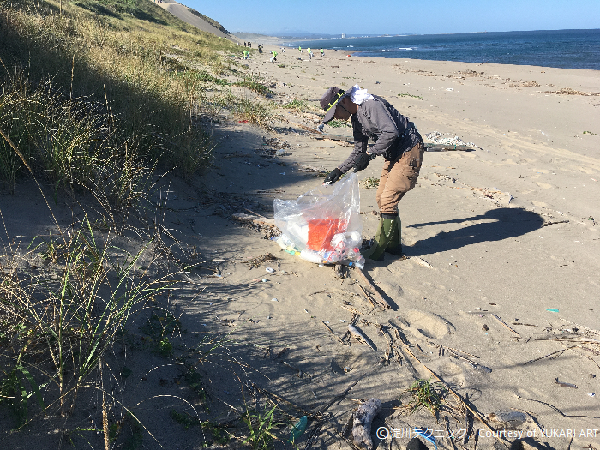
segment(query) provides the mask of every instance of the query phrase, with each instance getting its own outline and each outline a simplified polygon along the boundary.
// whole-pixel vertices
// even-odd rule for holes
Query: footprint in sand
[[[440,360],[429,363],[429,367],[442,376],[444,380],[452,385],[461,387],[465,386],[466,379],[467,379],[465,371],[461,366],[447,359],[443,360]]]
[[[536,201],[531,201],[531,204],[536,207],[543,208],[547,208],[548,206],[548,204],[544,202]]]
[[[535,183],[541,188],[546,189],[551,189],[554,187],[551,184],[540,182]]]
[[[417,310],[408,310],[402,317],[404,321],[408,324],[410,331],[417,335],[421,335],[430,339],[440,339],[456,330],[455,327],[449,322],[437,315]]]
[[[339,375],[347,373],[354,370],[354,371],[367,369],[370,365],[365,360],[363,351],[359,349],[351,352],[346,351],[346,352],[337,353],[331,360],[331,371]]]

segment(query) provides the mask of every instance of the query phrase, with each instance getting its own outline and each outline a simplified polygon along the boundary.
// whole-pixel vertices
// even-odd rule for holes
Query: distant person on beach
[[[314,57],[313,53],[309,47],[307,50],[309,57],[309,59],[312,59],[313,55]]]
[[[321,57],[324,57],[324,51],[322,48],[320,49]]]
[[[298,48],[300,52],[301,53],[302,53],[302,49],[300,45]]]
[[[401,221],[399,216],[398,205],[403,196],[416,185],[417,179],[422,163],[424,148],[422,138],[413,123],[399,112],[383,98],[370,94],[356,85],[347,91],[331,86],[321,98],[320,103],[326,114],[319,128],[322,132],[324,125],[333,119],[346,120],[351,119],[354,142],[354,149],[346,160],[328,174],[324,181],[329,184],[334,183],[345,173],[352,169],[356,172],[364,170],[376,156],[383,156],[385,161],[382,170],[378,189],[376,193],[376,199],[380,212],[380,224],[375,236],[375,243],[364,255],[369,259],[382,261],[385,252],[404,257],[401,241]],[[369,138],[376,142],[372,148],[367,147]]]
[[[245,50],[243,52],[243,59],[248,59],[249,57],[249,51]]]
[[[278,52],[274,50],[270,53],[272,53],[272,57],[270,58],[270,62],[275,62],[277,61],[276,57],[277,59]]]

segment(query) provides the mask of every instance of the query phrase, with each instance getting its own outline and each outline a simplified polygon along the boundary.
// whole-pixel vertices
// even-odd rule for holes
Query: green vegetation
[[[158,164],[186,178],[201,171],[211,162],[213,145],[197,119],[204,114],[211,116],[213,99],[232,108],[234,115],[254,114],[246,104],[248,97],[241,92],[220,94],[220,87],[240,87],[264,96],[273,94],[259,79],[235,70],[233,62],[224,54],[238,51],[233,43],[189,26],[148,0],[82,0],[72,3],[48,0],[34,3],[23,0],[0,0],[0,40],[4,43],[0,48],[0,131],[0,181],[11,189],[29,165],[36,176],[54,183],[57,188],[80,189],[103,193],[103,198],[119,206],[135,204],[146,187],[147,176]],[[264,127],[269,119],[261,118],[250,121]]]
[[[447,388],[442,383],[438,382],[431,383],[430,380],[419,379],[414,382],[409,389],[404,392],[412,397],[406,407],[411,414],[422,408],[426,408],[435,416],[440,410],[444,401],[444,398],[448,392]]]
[[[111,255],[113,246],[108,242],[100,243],[88,221],[84,221],[65,238],[58,242],[52,240],[31,246],[42,258],[55,260],[62,269],[57,273],[2,273],[0,280],[0,326],[2,353],[0,361],[3,369],[0,398],[5,401],[14,413],[16,426],[21,426],[27,422],[31,396],[37,400],[40,410],[58,410],[63,415],[72,410],[79,390],[84,386],[89,375],[102,365],[104,355],[113,343],[131,314],[153,297],[168,287],[171,282],[163,279],[151,280],[134,270],[138,261],[147,250],[147,246],[118,260]],[[57,396],[53,402],[45,404],[39,391],[42,386]]]
[[[399,93],[398,96],[403,97],[410,97],[422,100],[424,99],[420,96],[407,93]]]
[[[274,95],[273,91],[272,91],[267,87],[261,83],[257,77],[248,77],[243,80],[233,83],[234,86],[238,86],[245,87],[252,91],[264,96],[270,96]]]
[[[308,110],[311,108],[310,107],[307,101],[303,99],[294,99],[289,102],[281,106],[284,108],[303,112]]]
[[[246,410],[242,418],[248,429],[248,433],[244,443],[249,445],[254,450],[264,450],[272,448],[272,444],[276,437],[273,433],[273,429],[284,424],[275,422],[274,415],[277,405],[274,405],[271,409],[262,411],[254,410]]]
[[[193,426],[200,425],[200,421],[199,418],[185,413],[181,413],[175,410],[171,410],[170,414],[172,419],[176,422],[182,425],[186,430]]]
[[[110,443],[117,447],[116,443],[120,440],[118,448],[122,448],[125,450],[135,450],[142,447],[143,436],[144,432],[143,428],[137,420],[128,412],[122,419],[111,424],[109,428],[109,437]],[[95,429],[90,429],[86,430],[80,430],[95,432]],[[70,443],[74,446],[74,441]]]
[[[364,188],[367,189],[377,188],[379,186],[380,180],[379,178],[373,177],[369,177],[365,179],[364,179],[362,183]]]
[[[148,338],[146,339],[150,344],[152,350],[162,356],[167,357],[171,355],[173,351],[173,346],[170,339],[174,334],[181,332],[181,322],[167,311],[153,311],[147,321],[140,329]]]
[[[225,445],[231,440],[231,436],[229,432],[225,428],[225,426],[220,425],[209,422],[202,422],[202,428],[207,430],[211,433],[213,441],[218,444]]]
[[[328,123],[327,125],[334,128],[338,128],[351,127],[351,124],[347,121],[335,119],[334,119],[329,122]]]
[[[0,270],[0,406],[11,412],[14,427],[21,429],[43,416],[72,416],[84,389],[96,390],[103,418],[92,427],[74,427],[63,432],[68,442],[103,433],[106,447],[139,448],[146,433],[152,435],[103,382],[133,379],[132,370],[119,361],[119,366],[107,367],[106,359],[116,358],[115,343],[122,341],[133,348],[153,351],[152,358],[176,359],[180,348],[173,343],[182,331],[180,321],[154,302],[178,280],[175,274],[148,275],[164,246],[158,233],[144,233],[146,243],[130,252],[116,246],[115,237],[129,226],[129,216],[142,217],[157,169],[185,178],[198,174],[211,164],[214,144],[202,124],[226,116],[270,129],[275,116],[273,103],[263,99],[274,95],[260,77],[243,71],[229,55],[238,51],[233,43],[186,25],[149,0],[77,0],[69,3],[58,0],[0,0],[0,189],[14,191],[18,181],[32,177],[40,188],[50,186],[55,204],[63,196],[79,200],[82,193],[96,203],[78,205],[93,212],[93,219],[83,213],[64,231],[56,220],[58,234],[38,237],[21,253],[9,245]],[[206,399],[201,377],[192,364],[182,364],[186,371],[179,377],[201,401]],[[154,306],[148,320],[141,325],[143,336],[134,336],[125,329],[130,319],[150,304]],[[206,425],[218,443],[230,439],[218,425]],[[206,341],[198,352],[202,359],[223,341]],[[185,422],[185,416],[173,414],[175,420]]]

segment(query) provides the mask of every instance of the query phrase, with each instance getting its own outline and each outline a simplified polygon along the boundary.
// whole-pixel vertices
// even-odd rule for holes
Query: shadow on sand
[[[544,222],[542,217],[538,214],[521,208],[508,208],[504,207],[490,210],[484,214],[462,219],[454,219],[443,221],[415,224],[408,226],[412,228],[419,228],[432,225],[455,224],[477,221],[486,221],[452,231],[442,231],[433,236],[418,242],[413,246],[406,248],[408,255],[426,255],[461,248],[468,245],[486,242],[500,241],[509,238],[521,236],[541,228]]]

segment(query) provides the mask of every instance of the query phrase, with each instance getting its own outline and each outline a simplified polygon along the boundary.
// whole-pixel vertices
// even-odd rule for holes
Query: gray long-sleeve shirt
[[[413,123],[408,118],[401,115],[394,107],[381,97],[373,95],[374,99],[366,100],[358,107],[357,113],[351,116],[351,120],[355,145],[351,155],[337,168],[344,173],[353,168],[358,154],[366,152],[369,138],[376,142],[369,152],[375,155],[383,155],[386,160],[393,160],[401,153],[413,147],[422,140]]]

